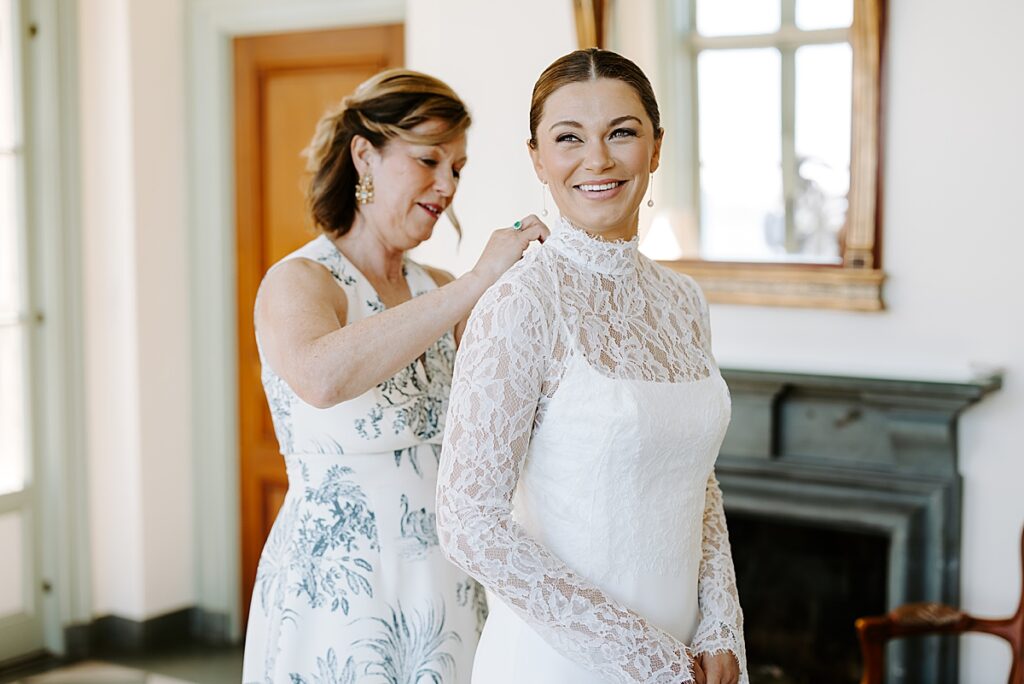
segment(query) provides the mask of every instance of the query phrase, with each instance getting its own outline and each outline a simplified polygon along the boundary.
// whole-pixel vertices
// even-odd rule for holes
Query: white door
[[[24,33],[18,0],[0,0],[0,663],[43,649],[42,595],[37,538],[38,507],[33,472],[31,351],[29,341],[36,323],[28,291],[24,188],[25,168],[22,129],[22,44]]]

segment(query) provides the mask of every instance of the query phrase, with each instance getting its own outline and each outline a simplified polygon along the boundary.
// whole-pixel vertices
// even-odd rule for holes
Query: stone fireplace
[[[909,601],[934,601],[959,604],[960,502],[961,485],[957,464],[957,419],[962,410],[999,387],[999,378],[967,383],[936,383],[723,370],[733,398],[733,419],[717,465],[733,542],[741,600],[744,605],[752,684],[856,684],[859,680],[859,653],[852,619],[862,615],[878,614]],[[893,641],[887,655],[889,684],[954,684],[958,681],[956,640]]]

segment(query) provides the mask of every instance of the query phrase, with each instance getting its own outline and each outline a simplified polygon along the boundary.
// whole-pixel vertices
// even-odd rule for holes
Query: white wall
[[[416,0],[407,3],[406,58],[408,66],[442,78],[466,101],[474,121],[469,133],[468,158],[454,205],[465,235],[460,245],[447,220],[442,219],[430,240],[416,250],[415,257],[460,274],[472,268],[492,230],[508,226],[528,213],[542,213],[542,186],[535,176],[527,152],[529,103],[535,78],[556,58],[573,49],[576,41],[571,2],[555,3],[545,0],[525,0],[513,3],[497,3],[468,0]],[[548,205],[552,217],[557,215],[549,196]]]
[[[183,9],[180,1],[82,0],[79,9],[79,68],[81,112],[84,310],[89,490],[93,577],[93,615],[115,614],[135,620],[152,617],[193,603],[191,437],[188,416],[189,374],[184,169]]]
[[[1002,0],[977,0],[967,11],[953,0],[902,0],[890,3],[883,246],[888,312],[871,314],[714,305],[712,313],[716,354],[722,366],[939,380],[964,379],[992,367],[1006,368],[1005,388],[964,414],[961,437],[961,467],[964,478],[963,608],[983,614],[1011,614],[1021,585],[1017,542],[1024,517],[1024,266],[1024,222],[1016,197],[1024,183],[1024,93],[1017,78],[1024,63],[1024,44],[1014,35],[1024,22],[1024,4]],[[470,159],[455,203],[468,234],[457,254],[444,226],[416,255],[459,274],[471,267],[489,230],[539,208],[539,191],[522,142],[527,135],[527,110],[532,82],[551,59],[574,48],[570,15],[540,1],[503,6],[454,0],[409,3],[409,64],[446,78],[471,106],[476,122],[470,134]],[[968,638],[963,648],[964,683],[1005,682],[1009,653],[996,639]],[[647,6],[620,16],[620,41],[640,47],[632,57],[649,70],[657,61],[648,37],[627,34],[650,21]],[[666,134],[673,135],[672,120],[665,119]]]

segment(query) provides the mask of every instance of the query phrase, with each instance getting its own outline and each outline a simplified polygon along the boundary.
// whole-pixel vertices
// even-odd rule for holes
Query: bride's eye
[[[635,129],[627,128],[618,128],[613,131],[610,135],[611,138],[636,137],[637,133]]]
[[[579,142],[581,141],[579,137],[572,133],[565,133],[560,135],[556,138],[556,142],[560,143],[563,142]]]

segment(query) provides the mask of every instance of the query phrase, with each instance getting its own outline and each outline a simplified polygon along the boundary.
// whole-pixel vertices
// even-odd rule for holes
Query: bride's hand
[[[486,286],[493,284],[501,275],[520,259],[532,240],[544,241],[550,233],[546,225],[532,213],[521,220],[518,228],[503,228],[493,232],[478,261],[472,270],[483,280]]]
[[[694,684],[707,684],[708,682],[706,675],[701,666],[699,657],[692,659],[690,664],[693,676],[693,680]]]
[[[697,681],[707,684],[738,684],[739,678],[739,667],[735,656],[727,651],[715,654],[703,653],[696,657],[703,672],[703,680],[698,677]]]

